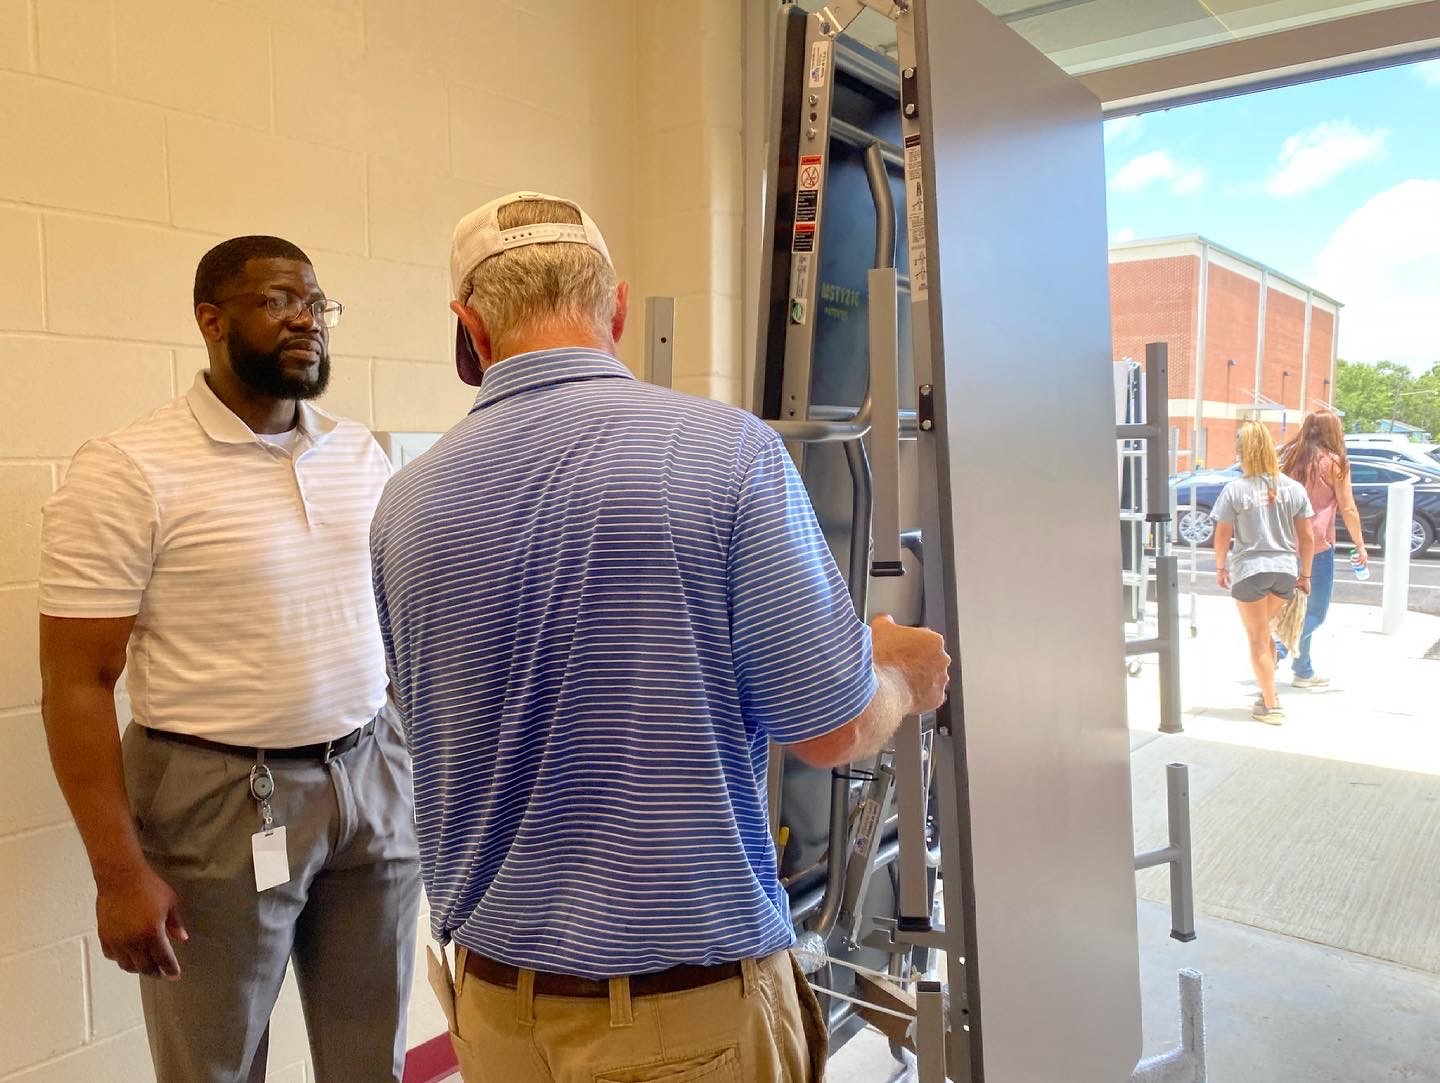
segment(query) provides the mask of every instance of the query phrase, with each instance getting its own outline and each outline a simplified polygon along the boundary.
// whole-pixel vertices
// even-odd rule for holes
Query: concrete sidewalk
[[[1258,691],[1249,663],[1247,645],[1234,603],[1227,598],[1200,596],[1197,601],[1197,637],[1189,638],[1182,619],[1182,703],[1186,734],[1200,739],[1440,775],[1440,711],[1435,710],[1440,661],[1425,657],[1440,641],[1440,617],[1409,612],[1400,631],[1394,636],[1381,634],[1379,608],[1335,603],[1314,638],[1312,656],[1317,674],[1331,678],[1328,688],[1292,689],[1289,663],[1282,663],[1277,675],[1277,690],[1288,721],[1278,728],[1253,722],[1249,712]],[[1154,734],[1159,724],[1157,664],[1153,655],[1142,658],[1141,675],[1129,681],[1129,719],[1132,730]],[[1183,600],[1182,612],[1189,613],[1189,598]]]
[[[1174,969],[1192,965],[1206,975],[1211,1079],[1217,1083],[1369,1083],[1382,1080],[1440,1080],[1440,858],[1440,716],[1435,695],[1440,662],[1426,657],[1440,638],[1440,618],[1411,612],[1399,634],[1380,635],[1378,608],[1336,604],[1313,644],[1317,671],[1333,680],[1325,689],[1291,689],[1288,664],[1276,683],[1288,720],[1279,728],[1249,718],[1256,688],[1238,615],[1227,597],[1200,597],[1196,636],[1182,642],[1183,735],[1158,734],[1158,681],[1153,657],[1129,686],[1136,849],[1160,844],[1165,836],[1164,763],[1189,762],[1199,938],[1187,946],[1168,939],[1168,880],[1163,869],[1139,875],[1147,1052],[1173,1044]]]

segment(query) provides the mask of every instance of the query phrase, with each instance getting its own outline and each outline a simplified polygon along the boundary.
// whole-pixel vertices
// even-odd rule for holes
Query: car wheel
[[[1411,528],[1411,546],[1410,551],[1412,556],[1418,556],[1424,553],[1434,543],[1434,531],[1427,521],[1417,517],[1412,519]]]
[[[1208,546],[1213,539],[1215,524],[1210,517],[1210,508],[1197,507],[1186,511],[1181,516],[1178,523],[1178,533],[1183,543],[1201,546]]]
[[[1434,530],[1426,520],[1416,517],[1411,521],[1410,553],[1411,557],[1421,555],[1432,545],[1435,539]],[[1377,544],[1383,549],[1386,536],[1386,522],[1382,519],[1377,526]]]

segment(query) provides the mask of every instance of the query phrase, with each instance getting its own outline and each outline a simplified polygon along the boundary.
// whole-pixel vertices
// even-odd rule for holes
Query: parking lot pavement
[[[1349,546],[1341,543],[1335,550],[1339,557],[1336,568],[1334,602],[1361,605],[1380,606],[1386,562],[1382,555],[1372,555],[1370,563],[1371,578],[1366,581],[1356,580],[1350,570],[1348,560]],[[1440,545],[1421,556],[1410,561],[1410,588],[1409,610],[1440,616]],[[1216,587],[1214,576],[1215,567],[1213,550],[1206,548],[1195,549],[1196,581],[1192,586],[1190,575],[1191,548],[1185,546],[1173,550],[1180,559],[1180,588],[1182,594],[1196,593],[1207,596],[1222,595],[1228,593]]]

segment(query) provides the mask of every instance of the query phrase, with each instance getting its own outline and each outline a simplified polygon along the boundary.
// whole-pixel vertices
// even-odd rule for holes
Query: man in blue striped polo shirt
[[[466,1080],[546,1081],[699,1078],[750,1082],[816,1080],[824,1068],[824,1018],[786,951],[794,938],[767,828],[764,794],[768,740],[783,741],[815,765],[837,765],[876,751],[905,714],[932,709],[943,699],[948,663],[939,635],[878,619],[869,629],[856,618],[795,470],[776,434],[749,413],[636,381],[613,353],[626,321],[627,285],[618,282],[598,228],[574,203],[522,192],[489,203],[458,223],[452,253],[459,373],[481,389],[471,413],[387,487],[371,531],[375,589],[394,692],[410,724],[423,874],[437,940],[457,942],[455,980],[438,983]]]

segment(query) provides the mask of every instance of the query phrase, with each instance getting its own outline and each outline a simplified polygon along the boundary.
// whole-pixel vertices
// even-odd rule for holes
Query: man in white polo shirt
[[[193,302],[210,361],[188,392],[127,427],[83,445],[44,512],[40,634],[45,718],[54,769],[86,846],[96,883],[98,930],[105,956],[144,979],[140,993],[160,1083],[230,1083],[265,1079],[269,1018],[289,961],[295,966],[319,1081],[400,1080],[419,888],[409,758],[387,700],[384,661],[370,579],[367,527],[390,469],[365,427],[328,415],[307,402],[323,392],[329,376],[328,332],[342,307],[324,296],[307,255],[279,237],[240,237],[213,248],[198,264]],[[134,720],[120,741],[112,692],[123,668]]]

